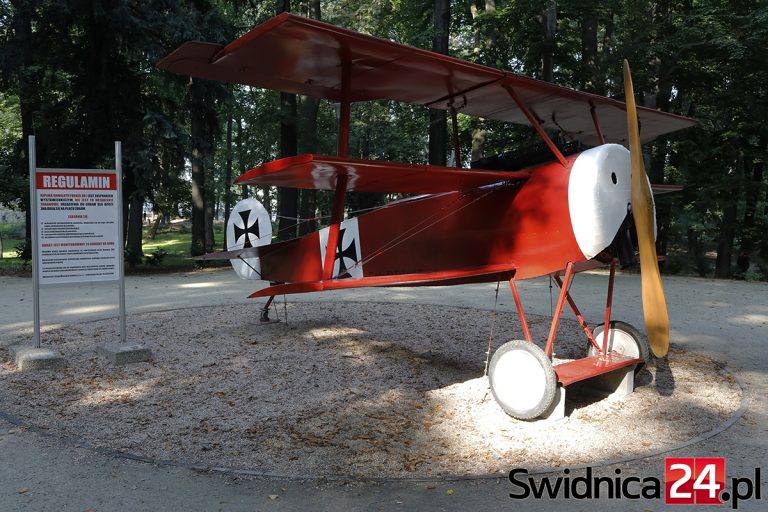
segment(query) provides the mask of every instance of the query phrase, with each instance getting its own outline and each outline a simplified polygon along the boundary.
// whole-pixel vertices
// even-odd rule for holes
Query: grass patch
[[[23,242],[23,239],[16,239],[14,238],[10,239],[3,237],[2,242],[2,259],[16,258],[16,246]]]
[[[145,261],[132,267],[126,261],[125,272],[130,275],[158,273],[191,271],[203,268],[229,267],[229,261],[206,262],[202,265],[197,262],[190,260],[191,234],[188,222],[179,222],[159,230],[154,240],[149,240],[149,227],[144,228],[142,245]],[[30,276],[31,272],[30,266],[17,257],[16,247],[24,239],[8,238],[3,236],[2,258],[0,260],[0,274]],[[217,251],[221,249],[224,237],[222,224],[218,224],[213,227]],[[152,256],[163,254],[159,261]]]
[[[161,272],[179,272],[196,270],[202,268],[229,266],[229,261],[217,262],[196,262],[189,259],[192,237],[188,221],[171,224],[158,230],[154,240],[149,240],[150,228],[146,226],[143,231],[142,246],[145,259],[144,263],[133,267],[126,264],[126,274],[143,274]],[[223,240],[223,224],[214,224],[214,236],[217,250],[221,247]],[[152,262],[154,256],[161,254],[160,263]]]
[[[17,257],[17,252],[16,247],[22,243],[24,239],[10,238],[3,237],[2,242],[2,257],[0,260],[0,274],[22,274],[26,272],[32,272],[29,268],[29,264],[25,264],[25,262]]]
[[[170,255],[189,256],[191,244],[191,234],[169,233],[158,234],[154,240],[148,240],[145,238],[142,245],[143,251],[146,254],[154,252],[161,249],[165,251]]]

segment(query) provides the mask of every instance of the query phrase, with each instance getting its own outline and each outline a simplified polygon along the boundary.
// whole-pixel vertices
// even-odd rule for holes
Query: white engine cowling
[[[616,144],[605,144],[585,151],[578,156],[571,170],[568,193],[570,218],[575,236],[580,249],[586,258],[591,259],[609,246],[614,239],[627,215],[631,202],[631,176],[629,151],[623,146]]]

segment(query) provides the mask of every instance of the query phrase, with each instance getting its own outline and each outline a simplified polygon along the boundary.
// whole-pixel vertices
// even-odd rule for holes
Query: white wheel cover
[[[522,349],[506,351],[497,361],[492,376],[492,386],[497,400],[510,409],[523,412],[530,410],[537,406],[544,398],[546,390],[546,382],[547,376],[541,364],[537,358],[527,351]]]
[[[636,358],[640,358],[640,351],[636,341],[633,336],[622,330],[612,329],[609,331],[608,346],[608,351],[614,351],[626,356]],[[595,337],[598,346],[602,348],[604,332],[604,330]],[[594,353],[594,347],[590,347],[590,353]]]
[[[226,228],[227,250],[235,250],[251,246],[255,247],[271,243],[272,233],[271,222],[267,211],[259,201],[253,198],[248,198],[237,203],[231,212]],[[230,260],[233,268],[240,278],[255,280],[261,279],[259,273],[261,269],[258,257],[245,258],[245,261],[234,259]]]

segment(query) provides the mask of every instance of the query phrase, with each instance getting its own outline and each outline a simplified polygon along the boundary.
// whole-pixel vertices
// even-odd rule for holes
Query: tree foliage
[[[191,249],[196,254],[213,248],[211,222],[216,213],[245,192],[259,196],[271,212],[299,219],[299,234],[315,227],[315,221],[329,214],[328,194],[301,193],[287,210],[274,189],[241,190],[224,179],[227,167],[236,175],[281,155],[280,126],[286,119],[278,92],[192,80],[156,70],[155,63],[187,39],[225,43],[276,13],[277,2],[134,0],[0,0],[0,202],[24,208],[27,197],[26,135],[37,135],[40,165],[76,167],[112,166],[112,140],[123,140],[129,254],[141,257],[141,209],[147,201],[162,215],[194,214],[197,233]],[[660,245],[668,252],[667,269],[730,276],[735,272],[748,277],[767,272],[761,266],[768,258],[765,160],[768,143],[766,123],[768,70],[763,55],[768,43],[768,6],[760,0],[597,0],[588,4],[571,0],[468,0],[439,4],[450,9],[448,54],[595,93],[622,98],[621,60],[630,60],[641,105],[699,118],[700,127],[654,141],[645,148],[651,180],[686,185],[683,193],[659,198]],[[443,24],[435,24],[435,0],[293,0],[291,11],[383,38],[431,49]],[[421,163],[428,162],[430,113],[422,107],[383,101],[353,105],[349,156]],[[529,142],[530,129],[460,115],[458,124],[463,163]],[[330,102],[296,97],[296,148],[299,152],[336,153],[338,108]],[[349,195],[350,211],[380,204],[386,197]]]

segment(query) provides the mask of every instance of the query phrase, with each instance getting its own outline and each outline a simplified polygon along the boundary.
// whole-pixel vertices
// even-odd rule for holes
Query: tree
[[[318,151],[318,119],[320,104],[320,100],[316,98],[306,97],[302,100],[299,112],[299,135],[298,146],[301,153],[312,153]],[[303,189],[300,194],[299,216],[302,220],[298,227],[300,236],[316,230],[317,226],[316,216],[317,208],[317,190]],[[302,11],[312,19],[321,20],[321,0],[312,0],[302,4]]]
[[[280,125],[280,157],[282,158],[296,155],[298,150],[297,131],[297,103],[296,94],[280,93],[280,110],[281,114]],[[278,240],[285,240],[297,237],[296,232],[298,213],[298,190],[294,188],[278,188]],[[277,13],[290,12],[290,0],[277,0]]]
[[[447,118],[446,111],[441,109],[430,109],[429,118],[429,164],[447,166]],[[432,51],[447,55],[449,51],[450,21],[450,0],[434,0],[434,15]]]

